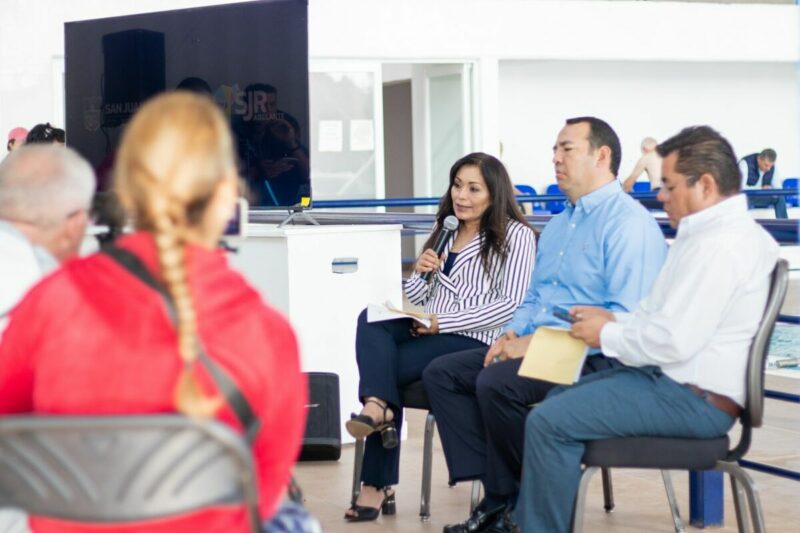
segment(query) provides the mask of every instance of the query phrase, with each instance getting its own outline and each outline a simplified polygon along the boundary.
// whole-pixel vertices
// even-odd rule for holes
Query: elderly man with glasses
[[[78,252],[89,220],[88,212],[95,187],[94,173],[90,165],[72,149],[54,145],[30,145],[18,149],[8,155],[0,164],[0,335],[5,327],[7,315],[16,304],[39,279]]]

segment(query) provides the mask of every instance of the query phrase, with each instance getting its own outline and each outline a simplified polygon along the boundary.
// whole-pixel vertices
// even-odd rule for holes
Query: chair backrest
[[[770,343],[776,320],[784,301],[788,286],[788,262],[784,259],[779,259],[772,273],[768,299],[761,322],[751,345],[749,360],[747,384],[747,397],[744,414],[748,417],[750,425],[754,427],[760,427],[763,419],[764,373]]]
[[[800,178],[794,177],[784,179],[782,186],[783,190],[792,190],[800,193]],[[800,206],[800,197],[797,193],[793,195],[787,195],[785,199],[787,204],[796,207]]]
[[[546,206],[549,211],[553,214],[557,214],[563,211],[565,207],[564,204],[564,200],[558,200],[556,201],[550,201],[546,202]],[[549,184],[546,190],[546,195],[551,195],[562,194],[557,184]]]
[[[0,418],[0,505],[23,509],[30,514],[86,523],[116,523],[133,522],[184,513],[210,506],[239,503],[247,507],[253,533],[261,528],[257,508],[257,491],[250,449],[243,437],[224,424],[214,421],[196,421],[180,415],[136,415],[132,416],[16,416]]]
[[[536,190],[533,186],[520,184],[515,184],[514,186],[519,194],[533,196],[537,196],[538,194]],[[546,211],[546,207],[545,202],[531,202],[530,204],[533,211],[536,212]]]
[[[636,192],[650,192],[651,190],[651,185],[649,181],[645,182],[634,182],[633,187],[633,191]]]
[[[735,448],[729,452],[728,460],[737,460],[744,455],[749,448],[752,428],[761,426],[763,421],[764,399],[764,373],[770,343],[776,320],[786,295],[788,284],[788,262],[784,259],[779,259],[771,275],[768,298],[761,321],[751,344],[748,361],[746,385],[746,399],[744,409],[740,418],[742,426],[742,431],[739,442]]]

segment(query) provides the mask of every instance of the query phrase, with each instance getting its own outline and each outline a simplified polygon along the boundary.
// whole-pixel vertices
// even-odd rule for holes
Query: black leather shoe
[[[503,505],[487,511],[480,506],[476,508],[467,520],[461,523],[446,525],[443,529],[443,533],[475,533],[487,531],[491,527],[503,516],[507,506]]]
[[[512,517],[511,510],[507,508],[486,531],[486,533],[521,533],[521,529],[514,521]]]

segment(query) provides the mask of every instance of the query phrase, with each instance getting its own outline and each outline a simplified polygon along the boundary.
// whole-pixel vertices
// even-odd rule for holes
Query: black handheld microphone
[[[453,232],[458,228],[459,224],[457,217],[450,215],[445,218],[442,229],[433,245],[433,249],[438,258],[441,255],[444,249]],[[430,281],[433,271],[422,273],[421,278],[426,282]]]

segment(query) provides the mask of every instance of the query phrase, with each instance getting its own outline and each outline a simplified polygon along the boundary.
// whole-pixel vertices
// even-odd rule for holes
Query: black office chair
[[[433,450],[433,440],[435,428],[435,419],[430,410],[430,405],[425,391],[423,382],[419,380],[410,384],[402,392],[402,400],[405,408],[420,409],[428,411],[426,418],[423,445],[423,461],[419,518],[426,522],[430,517],[430,504]],[[364,439],[357,439],[355,449],[354,474],[352,492],[352,502],[356,501],[360,492],[361,482],[361,471],[364,453]],[[477,505],[480,494],[480,481],[474,480],[472,485],[470,513]]]
[[[214,421],[196,421],[180,415],[137,415],[131,416],[13,416],[0,418],[0,506],[22,509],[30,514],[77,522],[120,523],[141,521],[180,514],[207,507],[240,503],[246,506],[252,531],[257,533],[261,527],[257,506],[257,491],[251,454],[243,437],[224,424]]]
[[[788,280],[788,262],[780,258],[772,274],[768,299],[761,322],[751,345],[748,362],[745,405],[740,417],[742,429],[739,442],[735,448],[729,450],[729,439],[727,435],[716,439],[688,439],[643,437],[606,439],[587,443],[582,461],[585,466],[575,504],[573,520],[573,533],[581,533],[586,494],[590,479],[598,468],[633,468],[671,470],[719,470],[730,475],[739,532],[748,531],[744,501],[746,495],[750,515],[755,533],[764,532],[764,521],[756,487],[751,478],[736,462],[747,453],[751,442],[752,428],[760,427],[763,421],[764,369],[774,325],[787,292]],[[666,484],[676,530],[683,527],[667,475]]]

